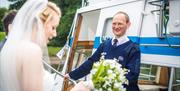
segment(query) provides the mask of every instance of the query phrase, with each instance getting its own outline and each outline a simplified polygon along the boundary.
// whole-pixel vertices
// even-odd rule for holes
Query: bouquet
[[[128,81],[126,77],[125,78],[125,74],[129,73],[128,72],[128,70],[124,68],[122,68],[122,65],[118,63],[116,59],[110,60],[104,59],[104,55],[102,55],[99,62],[94,63],[93,67],[91,71],[91,75],[90,76],[94,86],[95,90],[96,91],[123,91],[127,90],[123,87],[123,84],[128,84]]]

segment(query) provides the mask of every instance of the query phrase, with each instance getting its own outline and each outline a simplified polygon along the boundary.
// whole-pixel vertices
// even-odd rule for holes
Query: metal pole
[[[64,75],[63,74],[59,72],[47,63],[48,62],[43,61],[44,64],[49,68],[54,71],[54,72],[62,77],[64,77]],[[78,84],[72,79],[68,78],[69,82],[70,80],[74,85]]]
[[[142,29],[144,18],[144,13],[142,12],[146,12],[145,11],[147,0],[145,0],[143,4],[144,4],[143,7],[141,14],[140,21],[139,25],[140,24],[138,28],[138,37],[139,37],[137,41],[138,44],[140,44],[140,39],[142,31]]]
[[[82,0],[81,7],[84,7],[84,0]]]
[[[160,1],[161,7],[160,5],[160,9],[159,22],[159,30],[158,37],[163,38],[163,23],[164,19],[163,21],[164,12],[163,8],[164,6],[164,2]]]
[[[174,67],[171,67],[171,70],[169,82],[168,91],[172,91],[172,87],[174,74]]]

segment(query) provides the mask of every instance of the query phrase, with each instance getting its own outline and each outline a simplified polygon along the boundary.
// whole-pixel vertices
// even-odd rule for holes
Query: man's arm
[[[136,84],[137,84],[138,77],[140,72],[140,51],[138,47],[136,46],[134,47],[130,50],[130,52],[128,58],[128,62],[126,66],[126,69],[127,67],[130,71],[126,76],[129,81],[129,85]]]
[[[75,79],[73,80],[78,80],[78,79],[83,77],[90,73],[91,70],[94,62],[99,61],[99,60],[101,56],[102,51],[103,53],[103,43],[100,44],[100,45],[93,55],[89,58],[81,65],[80,64],[80,68],[79,66],[78,68],[74,70],[69,73],[70,78]]]

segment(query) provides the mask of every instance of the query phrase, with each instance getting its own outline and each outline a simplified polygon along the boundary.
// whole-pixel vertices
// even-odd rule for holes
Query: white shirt
[[[129,41],[129,38],[125,35],[122,36],[118,38],[113,37],[112,41],[111,42],[113,46],[113,40],[116,39],[118,40],[117,45],[118,46],[125,43],[125,42]]]

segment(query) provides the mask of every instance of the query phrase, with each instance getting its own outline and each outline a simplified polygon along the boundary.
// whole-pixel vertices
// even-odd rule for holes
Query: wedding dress
[[[45,43],[44,36],[45,38],[43,25],[39,17],[40,14],[47,6],[48,1],[46,0],[27,0],[26,2],[21,8],[18,12],[12,24],[11,32],[9,33],[8,38],[0,54],[0,91],[21,91],[22,85],[21,87],[22,83],[18,80],[21,79],[21,75],[17,73],[21,73],[22,69],[18,66],[22,64],[18,59],[23,59],[24,56],[19,56],[19,53],[26,51],[20,48],[19,47],[19,45],[24,43],[25,45],[26,43],[31,45],[33,45],[32,40],[32,36],[36,36],[34,40],[37,46],[38,44],[41,50],[42,50],[43,56],[43,60],[48,61],[48,58],[47,47]],[[43,67],[43,90],[46,91],[55,91],[53,88],[55,83],[54,76],[49,70],[45,70]],[[37,31],[35,35],[31,35],[33,34],[33,28],[35,28],[41,31]],[[28,57],[28,54],[22,54],[24,55]],[[18,51],[17,48],[19,48],[20,49]]]
[[[43,91],[52,91],[53,89],[53,87],[55,83],[54,84],[55,80],[54,82],[54,77],[55,75],[48,72],[49,71],[44,70],[44,73],[43,76],[44,74],[43,79]]]
[[[48,71],[44,70],[44,74],[43,79],[44,83],[43,81],[43,85],[44,89],[43,87],[44,90],[42,91],[61,91],[62,87],[62,83],[64,78],[58,75],[55,74],[57,73],[51,73]]]

